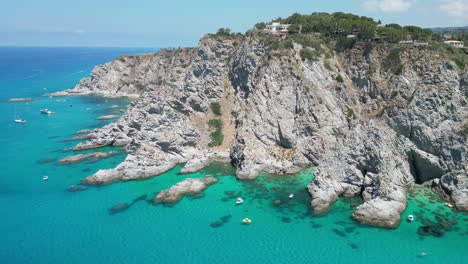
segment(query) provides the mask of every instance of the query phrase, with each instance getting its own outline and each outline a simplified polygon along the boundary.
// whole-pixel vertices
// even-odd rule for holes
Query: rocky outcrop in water
[[[206,177],[204,178],[189,178],[182,181],[174,185],[170,188],[162,191],[153,199],[153,203],[157,203],[161,202],[170,204],[178,202],[183,196],[199,194],[200,193],[209,186],[217,182],[218,180],[212,177]]]
[[[314,60],[300,58],[300,49],[310,49],[294,42],[293,49],[273,49],[269,37],[254,33],[236,37],[205,36],[196,48],[161,51],[153,55],[145,55],[144,60],[124,57],[96,68],[91,79],[84,80],[75,91],[81,93],[101,91],[116,94],[130,90],[139,95],[119,120],[89,134],[91,140],[74,147],[78,150],[110,146],[125,146],[129,156],[114,169],[101,170],[85,179],[87,183],[102,184],[117,180],[145,179],[166,172],[178,164],[185,164],[182,172],[197,171],[215,160],[228,160],[235,166],[238,179],[255,179],[260,172],[286,174],[296,172],[308,166],[318,166],[315,179],[309,186],[314,212],[325,213],[340,196],[361,196],[365,202],[356,208],[353,217],[363,223],[394,228],[400,221],[400,215],[406,207],[406,190],[414,183],[432,182],[434,189],[461,210],[466,210],[468,202],[467,172],[468,168],[468,148],[467,99],[468,73],[460,71],[454,63],[430,47],[400,46],[397,55],[402,68],[401,73],[393,72],[389,67],[390,54],[395,54],[391,45],[370,47],[365,43],[356,45],[353,49],[337,54],[322,44],[322,54]],[[214,146],[210,137],[214,130],[207,122],[212,119],[222,120],[222,145]],[[217,115],[209,108],[212,103],[221,104],[221,115]]]
[[[115,151],[111,151],[113,152],[96,152],[84,154],[79,154],[71,156],[62,159],[57,163],[62,164],[71,164],[80,162],[86,160],[91,160],[95,161],[99,160],[113,156],[120,154],[122,152]]]
[[[10,102],[28,102],[33,101],[33,98],[11,98],[6,101]]]
[[[106,120],[115,119],[119,117],[118,115],[103,115],[105,116],[101,116],[95,119],[99,120]]]

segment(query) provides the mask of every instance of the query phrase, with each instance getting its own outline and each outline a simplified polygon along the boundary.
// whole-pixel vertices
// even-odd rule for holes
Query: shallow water
[[[0,232],[0,263],[243,263],[247,262],[262,263],[397,263],[467,263],[468,227],[468,214],[454,212],[428,190],[418,186],[409,196],[409,206],[402,216],[415,215],[415,221],[409,223],[405,221],[395,230],[378,229],[357,224],[350,217],[354,206],[360,203],[359,199],[343,199],[336,203],[329,214],[319,217],[310,215],[310,198],[305,188],[313,177],[313,168],[291,176],[261,175],[256,181],[242,182],[236,180],[231,165],[217,163],[198,173],[180,176],[178,167],[160,176],[144,181],[118,183],[101,187],[91,187],[81,192],[71,192],[66,189],[101,168],[112,168],[125,158],[123,154],[96,162],[84,162],[73,165],[58,165],[56,161],[73,153],[62,151],[73,146],[78,142],[63,142],[78,130],[103,126],[111,121],[96,121],[97,117],[114,111],[112,104],[124,109],[127,101],[85,97],[69,98],[39,98],[46,86],[49,91],[69,88],[82,77],[88,75],[94,64],[105,62],[128,50],[101,51],[92,49],[47,51],[49,66],[39,65],[31,50],[13,53],[9,50],[8,61],[24,63],[17,67],[7,67],[0,58],[0,68],[14,71],[0,74],[0,111],[5,118],[0,119],[1,131],[0,143],[4,150],[0,155],[0,202],[2,206]],[[207,173],[219,178],[219,182],[209,187],[202,195],[185,198],[173,206],[153,205],[149,202],[158,192],[188,177],[204,177]],[[418,228],[429,221],[453,222],[453,218],[457,222],[440,237],[417,235]],[[38,99],[28,103],[5,103],[6,98],[27,96]],[[48,117],[38,113],[39,109],[48,107],[57,113]],[[19,116],[29,121],[25,125],[12,123],[13,116]],[[109,209],[126,202],[126,210],[114,213]],[[242,225],[241,220],[246,217],[253,219],[251,225]],[[242,205],[234,205],[238,196],[246,199]],[[49,175],[49,182],[42,181],[42,175]],[[287,197],[290,193],[296,194],[292,200]],[[35,68],[43,70],[33,76]],[[5,51],[0,48],[0,55],[5,56]],[[79,54],[87,54],[87,61]],[[421,256],[420,252],[427,252],[427,256]]]

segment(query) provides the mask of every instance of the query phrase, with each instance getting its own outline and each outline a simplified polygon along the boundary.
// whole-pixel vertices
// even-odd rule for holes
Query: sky
[[[195,46],[200,37],[221,27],[228,27],[237,32],[244,32],[254,26],[257,22],[268,21],[278,17],[286,17],[295,12],[306,14],[314,12],[331,12],[342,11],[371,17],[384,23],[398,23],[404,25],[414,25],[425,27],[468,26],[468,0],[280,0],[137,0],[0,0],[0,46],[93,46],[116,47],[178,47]]]

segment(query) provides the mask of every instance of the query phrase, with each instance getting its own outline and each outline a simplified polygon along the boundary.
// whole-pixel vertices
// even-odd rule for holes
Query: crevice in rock
[[[408,160],[410,164],[410,172],[414,179],[416,184],[421,184],[425,182],[423,181],[422,180],[422,179],[415,163],[415,161],[411,154]]]
[[[278,133],[279,141],[278,140],[277,144],[284,148],[289,149],[291,149],[293,147],[291,143],[288,139],[284,137],[279,122],[277,124],[278,129]]]

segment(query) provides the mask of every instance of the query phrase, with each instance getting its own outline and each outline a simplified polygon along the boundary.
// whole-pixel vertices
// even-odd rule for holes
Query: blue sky
[[[369,16],[387,23],[395,22],[405,25],[417,25],[423,27],[456,26],[468,25],[468,0],[293,0],[237,0],[233,1],[213,0],[199,0],[195,1],[183,0],[134,0],[130,1],[116,0],[0,0],[0,45],[18,46],[107,46],[130,47],[165,47],[194,46],[203,34],[216,31],[220,27],[228,27],[236,31],[244,32],[260,21],[267,21],[280,16],[285,17],[295,12],[306,13],[321,11],[329,12],[342,11]]]

